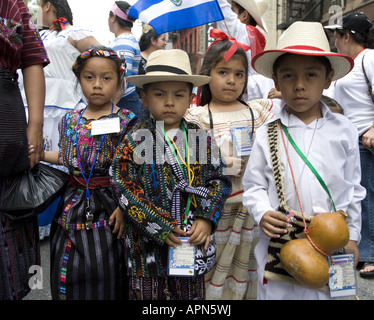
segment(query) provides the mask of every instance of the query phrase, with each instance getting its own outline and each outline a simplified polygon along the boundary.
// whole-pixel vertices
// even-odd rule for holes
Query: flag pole
[[[226,22],[226,20],[224,20],[224,23],[228,33],[228,35],[231,39],[232,38],[229,28]]]

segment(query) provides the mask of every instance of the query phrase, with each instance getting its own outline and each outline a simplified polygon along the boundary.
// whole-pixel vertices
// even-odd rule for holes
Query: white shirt
[[[360,185],[361,175],[357,131],[345,117],[339,114],[334,114],[323,104],[323,117],[310,124],[306,125],[294,115],[288,115],[287,106],[283,107],[280,114],[281,121],[288,127],[289,133],[303,153],[317,170],[329,189],[334,201],[337,210],[341,209],[347,212],[349,216],[347,220],[350,231],[350,240],[360,241],[361,219],[361,201],[365,196],[366,190]],[[265,211],[277,209],[279,202],[274,181],[267,136],[267,125],[257,130],[257,135],[243,180],[244,190],[243,203],[259,225]],[[313,215],[334,210],[329,197],[315,176],[288,142],[287,146],[298,189],[304,213],[308,215]],[[285,191],[288,205],[296,210],[300,211],[288,163],[286,157],[284,147],[280,136],[280,147],[281,161],[284,178]]]
[[[51,63],[44,69],[46,84],[46,91],[45,106],[70,110],[75,109],[83,98],[85,99],[80,86],[72,70],[72,67],[76,59],[81,53],[77,48],[70,43],[69,38],[75,41],[81,40],[94,35],[91,31],[74,26],[70,27],[58,33],[54,30],[53,31],[47,30],[41,32],[41,37]]]
[[[340,104],[344,110],[344,114],[351,120],[358,130],[360,135],[364,134],[373,125],[374,117],[374,104],[367,92],[368,92],[368,86],[365,79],[362,67],[362,60],[365,54],[364,65],[367,76],[373,87],[374,87],[374,50],[365,49],[354,59],[354,69],[344,77],[331,84],[329,91],[328,95],[335,99]]]
[[[321,106],[323,117],[306,126],[297,116],[287,113],[288,106],[284,105],[279,115],[282,123],[287,126],[290,134],[300,149],[312,164],[325,182],[330,191],[337,210],[341,209],[348,213],[347,221],[350,233],[350,240],[360,241],[361,219],[361,201],[366,195],[365,189],[360,185],[361,175],[357,130],[348,119],[341,115],[332,113],[326,105]],[[244,192],[243,197],[243,203],[258,225],[266,212],[270,210],[277,210],[279,202],[274,181],[267,136],[267,124],[257,130],[257,135],[243,179]],[[308,215],[334,211],[329,197],[313,173],[296,152],[290,143],[286,143],[304,213]],[[281,164],[284,177],[284,186],[287,205],[295,210],[300,211],[295,190],[280,132],[279,135]],[[258,265],[259,279],[262,279],[266,261],[269,239],[261,230],[259,243],[255,250],[255,254]],[[288,141],[286,134],[284,139]],[[317,297],[313,295],[309,297]]]

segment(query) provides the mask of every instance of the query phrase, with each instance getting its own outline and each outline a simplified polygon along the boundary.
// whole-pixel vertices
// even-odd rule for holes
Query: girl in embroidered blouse
[[[248,76],[248,62],[246,52],[250,47],[236,42],[237,41],[220,31],[213,29],[210,36],[218,39],[208,50],[204,58],[200,74],[212,77],[211,83],[201,87],[201,98],[200,107],[190,108],[185,115],[186,120],[199,124],[207,129],[212,129],[214,137],[227,165],[226,172],[229,176],[232,183],[232,191],[230,197],[225,203],[225,210],[214,235],[217,246],[217,263],[214,269],[207,274],[205,278],[207,286],[206,299],[243,299],[256,297],[256,287],[255,282],[248,279],[255,279],[256,271],[256,263],[253,257],[253,250],[257,240],[258,227],[247,213],[242,203],[242,177],[246,162],[251,148],[255,130],[274,116],[271,112],[273,105],[271,100],[257,100],[250,102],[248,106],[242,99],[246,87]],[[235,137],[246,134],[248,144],[234,143]],[[235,45],[239,46],[237,50],[233,50]],[[238,267],[239,260],[243,267]],[[228,50],[235,51],[230,55]],[[239,125],[243,129],[236,129]],[[244,149],[246,153],[240,154]]]
[[[136,118],[134,114],[124,109],[120,110],[112,101],[121,87],[125,73],[124,60],[120,59],[112,49],[96,46],[82,53],[75,62],[73,70],[79,81],[88,103],[85,109],[69,112],[60,121],[60,152],[44,152],[44,161],[66,166],[70,173],[65,194],[52,223],[51,238],[51,287],[53,299],[116,299],[123,298],[124,291],[125,269],[123,255],[123,246],[121,238],[123,234],[123,214],[114,201],[110,185],[109,171],[117,145],[122,138],[132,127]]]

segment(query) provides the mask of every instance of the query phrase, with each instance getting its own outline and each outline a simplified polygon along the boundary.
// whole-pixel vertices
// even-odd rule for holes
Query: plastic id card
[[[348,296],[352,296],[356,295],[356,291],[357,287],[356,282],[356,276],[354,262],[354,254],[340,254],[338,255],[333,255],[331,259],[334,261],[334,265],[332,265],[331,260],[328,259],[330,267],[329,269],[330,275],[329,281],[330,295],[332,298]]]
[[[168,275],[173,276],[194,276],[195,272],[195,246],[191,245],[188,241],[188,237],[181,237],[179,238],[183,243],[175,248],[169,246],[169,256]]]
[[[91,134],[92,136],[105,134],[116,133],[120,132],[120,119],[119,117],[115,117],[113,118],[102,120],[96,120],[91,122],[92,127]]]
[[[236,156],[239,157],[249,156],[253,145],[253,143],[249,127],[247,126],[232,126],[231,129],[233,141],[234,149],[235,147]]]

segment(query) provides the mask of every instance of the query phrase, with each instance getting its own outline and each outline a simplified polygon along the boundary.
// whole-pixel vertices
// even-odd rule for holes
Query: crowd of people
[[[50,237],[51,281],[52,300],[164,300],[331,299],[327,285],[317,289],[306,287],[287,274],[280,261],[280,250],[285,242],[306,236],[294,230],[297,220],[339,210],[346,212],[350,238],[343,251],[354,254],[354,265],[358,267],[362,276],[374,276],[373,172],[374,150],[374,74],[373,51],[369,47],[372,24],[363,13],[352,13],[344,16],[342,26],[328,26],[334,33],[337,54],[331,51],[327,33],[320,22],[294,22],[280,37],[276,48],[265,50],[267,27],[262,17],[268,7],[262,0],[217,0],[225,17],[209,34],[214,41],[206,51],[199,76],[192,74],[188,53],[177,49],[165,50],[165,35],[158,35],[152,28],[141,36],[139,44],[132,32],[134,20],[129,14],[130,4],[116,0],[108,13],[108,28],[116,37],[107,47],[100,44],[91,31],[73,25],[73,17],[67,0],[39,0],[38,23],[46,28],[38,32],[23,0],[7,0],[0,3],[0,107],[2,112],[0,151],[0,202],[15,177],[43,162],[67,173],[67,180],[63,195],[39,215],[16,220],[0,211],[0,300],[20,300],[30,292],[28,269],[34,265],[40,265],[40,239]],[[198,106],[191,107],[197,89]]]

